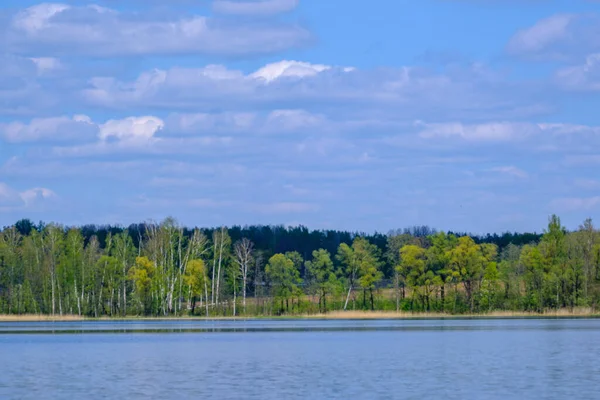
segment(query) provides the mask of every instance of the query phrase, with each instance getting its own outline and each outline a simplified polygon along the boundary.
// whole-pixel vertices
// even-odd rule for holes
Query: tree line
[[[40,314],[100,317],[195,315],[200,316],[239,316],[323,313],[334,310],[370,310],[460,313],[482,313],[498,310],[542,312],[551,309],[586,307],[596,309],[600,302],[600,233],[588,218],[576,231],[567,231],[554,214],[542,234],[528,233],[478,236],[436,231],[427,227],[418,227],[372,235],[338,231],[311,231],[304,227],[260,226],[202,229],[187,229],[170,217],[159,223],[134,224],[128,227],[96,226],[68,227],[22,220],[0,232],[0,314]]]

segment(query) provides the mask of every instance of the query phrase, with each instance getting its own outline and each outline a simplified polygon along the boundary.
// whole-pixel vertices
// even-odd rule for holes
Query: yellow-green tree
[[[134,266],[130,268],[128,276],[131,281],[133,281],[136,296],[139,304],[145,313],[149,313],[151,309],[151,302],[152,280],[156,271],[156,266],[149,258],[144,256],[145,257],[137,257]]]
[[[491,244],[477,245],[471,237],[466,236],[459,238],[458,245],[449,252],[450,265],[458,276],[464,287],[466,296],[467,303],[471,312],[473,312],[475,307],[475,299],[474,292],[480,287],[484,274],[485,270],[490,262],[493,262],[497,254],[497,247]]]
[[[421,297],[422,308],[426,310],[430,310],[430,296],[433,291],[441,282],[439,277],[435,274],[433,270],[429,269],[426,257],[426,250],[417,245],[405,245],[400,250],[400,263],[397,268],[399,274],[406,277],[407,284],[412,288],[413,296],[412,294],[413,304],[416,296]]]
[[[200,259],[195,259],[189,261],[183,278],[186,286],[188,287],[188,309],[190,309],[192,316],[194,313],[198,296],[202,300],[207,284],[207,275],[204,261]],[[209,299],[204,298],[204,303]]]

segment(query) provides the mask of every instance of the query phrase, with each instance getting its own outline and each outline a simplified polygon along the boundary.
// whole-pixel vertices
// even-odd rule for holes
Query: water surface
[[[454,320],[316,321],[311,320],[267,321],[164,321],[34,322],[0,323],[0,399],[136,398],[297,399],[363,398],[400,399],[599,399],[596,383],[600,377],[600,319],[509,319],[505,320]]]

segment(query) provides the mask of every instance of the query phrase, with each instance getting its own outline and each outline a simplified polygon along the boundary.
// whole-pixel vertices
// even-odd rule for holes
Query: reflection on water
[[[450,319],[378,320],[241,320],[187,320],[95,321],[19,322],[0,322],[0,334],[39,334],[98,333],[165,333],[240,332],[302,332],[306,331],[327,332],[360,331],[423,331],[456,330],[460,331],[491,330],[600,330],[600,319],[575,318],[571,319],[524,319]]]
[[[598,399],[596,385],[600,370],[600,319],[450,320],[357,321],[269,320],[251,321],[155,321],[34,322],[0,323],[0,399],[128,398],[199,398],[236,399],[240,398],[273,399],[303,398],[320,399],[340,398],[461,399]]]

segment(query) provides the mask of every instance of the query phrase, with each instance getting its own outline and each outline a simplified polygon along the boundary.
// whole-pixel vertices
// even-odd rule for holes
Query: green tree
[[[283,254],[276,254],[270,258],[268,263],[265,268],[266,276],[271,285],[273,295],[281,301],[280,313],[284,312],[284,310],[289,313],[289,300],[297,291],[298,286],[301,282],[299,272],[294,265],[294,261]],[[284,307],[284,301],[285,303],[285,310]]]
[[[337,252],[336,258],[341,265],[346,279],[348,290],[344,306],[344,310],[346,310],[352,291],[356,285],[359,273],[359,263],[353,247],[349,246],[345,243],[341,243]],[[353,306],[354,304],[354,296],[353,298]]]
[[[442,312],[445,311],[446,304],[446,284],[450,284],[456,281],[460,276],[457,272],[451,268],[450,258],[451,250],[457,246],[458,242],[458,238],[454,235],[447,235],[444,231],[436,234],[429,236],[429,240],[432,245],[427,249],[426,253],[428,269],[432,271],[438,276],[438,280],[440,287],[440,308]]]
[[[324,313],[327,312],[327,305],[326,301],[327,297],[335,288],[337,281],[332,260],[328,251],[323,249],[312,251],[313,260],[306,262],[307,272],[310,278],[311,283],[316,286],[319,296],[319,311]]]
[[[497,249],[495,245],[489,244],[477,245],[472,238],[466,236],[460,238],[456,247],[449,252],[450,260],[450,264],[464,286],[467,303],[471,312],[473,312],[475,307],[475,291],[479,289],[485,270],[490,263],[493,262],[497,255]]]
[[[352,246],[356,264],[357,262],[359,276],[358,281],[359,285],[363,291],[363,307],[366,308],[366,292],[369,291],[370,297],[370,306],[371,310],[374,310],[374,298],[373,291],[376,287],[376,285],[384,277],[380,269],[381,265],[379,249],[365,238],[359,237],[353,241]]]

